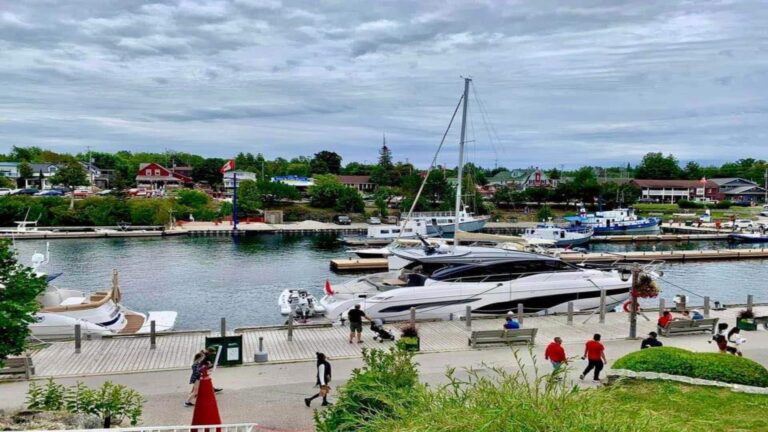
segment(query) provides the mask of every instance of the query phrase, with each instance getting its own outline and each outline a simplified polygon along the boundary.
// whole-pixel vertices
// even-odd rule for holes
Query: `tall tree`
[[[78,162],[74,161],[70,161],[62,167],[58,169],[54,175],[50,179],[52,184],[65,186],[71,190],[70,204],[69,208],[71,211],[74,207],[74,203],[75,187],[80,186],[89,185],[88,177],[85,168]]]
[[[19,164],[18,169],[19,170],[18,185],[20,187],[25,187],[25,180],[30,179],[34,176],[34,172],[31,166],[28,162],[24,161]]]
[[[225,162],[225,160],[221,158],[206,158],[192,165],[192,177],[195,182],[207,182],[210,186],[222,185],[223,177],[220,171]]]
[[[693,161],[689,161],[686,165],[683,171],[683,175],[686,179],[693,180],[700,180],[703,176],[703,171],[700,165]]]
[[[641,179],[679,179],[682,175],[682,171],[679,166],[677,159],[671,154],[665,157],[661,152],[652,152],[646,154],[636,169],[635,174],[636,178]]]
[[[29,327],[36,319],[34,315],[39,309],[37,298],[45,289],[47,284],[44,278],[36,276],[31,269],[19,264],[9,242],[5,240],[0,240],[0,330],[0,368],[8,356],[21,354],[25,349],[30,333]]]
[[[251,215],[258,214],[263,207],[263,205],[257,182],[252,180],[245,180],[243,181],[238,181],[238,189],[237,193],[238,203],[238,209],[247,215]]]
[[[371,175],[371,182],[379,186],[394,186],[398,184],[397,174],[393,167],[391,151],[386,144],[386,138],[384,142],[381,149],[380,148],[378,163],[373,169]]]
[[[334,152],[323,150],[322,152],[316,153],[310,163],[311,170],[312,174],[340,174],[341,168],[342,157]]]

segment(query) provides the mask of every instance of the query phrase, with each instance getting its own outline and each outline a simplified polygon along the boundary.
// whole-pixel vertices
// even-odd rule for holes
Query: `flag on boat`
[[[327,295],[333,295],[334,293],[334,292],[331,287],[331,285],[328,279],[326,279],[325,286],[325,288],[324,289]]]
[[[235,168],[235,161],[233,160],[229,160],[219,169],[222,174],[228,171],[234,170]]]

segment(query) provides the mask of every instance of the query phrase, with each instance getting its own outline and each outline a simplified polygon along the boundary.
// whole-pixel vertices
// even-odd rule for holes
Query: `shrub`
[[[678,207],[682,209],[700,209],[704,208],[704,204],[686,200],[679,200],[677,203]]]
[[[631,353],[614,362],[613,369],[626,369],[638,372],[651,372],[671,374],[718,381],[729,383],[764,387],[768,387],[768,370],[760,364],[746,358],[718,353],[699,353],[671,347],[659,347]]]
[[[336,403],[321,413],[315,412],[315,421],[318,431],[324,432],[339,431],[377,431],[369,423],[374,419],[386,419],[393,418],[402,406],[408,406],[413,398],[418,384],[418,373],[411,353],[393,347],[388,351],[363,349],[363,368],[353,370],[351,379],[340,390]]]
[[[730,209],[730,207],[734,205],[733,204],[732,202],[728,200],[724,200],[717,203],[711,206],[712,208],[717,209]]]

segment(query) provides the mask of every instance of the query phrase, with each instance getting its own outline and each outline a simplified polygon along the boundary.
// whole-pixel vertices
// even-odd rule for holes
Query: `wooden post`
[[[467,330],[471,330],[471,319],[472,321],[471,312],[471,306],[467,305],[466,308],[466,312],[465,316],[466,326]]]
[[[259,348],[258,350],[259,352],[263,352],[263,340],[264,338],[265,337],[261,336],[259,338]]]
[[[222,337],[226,336],[226,318],[222,317],[221,319],[220,326],[220,336]]]
[[[703,314],[705,318],[709,318],[710,314],[710,298],[709,296],[705,296],[704,299],[704,307]]]
[[[524,307],[522,303],[518,303],[517,306],[517,318],[520,325],[522,326],[523,322]]]
[[[680,302],[678,305],[678,312],[680,312],[685,311],[687,307],[686,300],[686,295],[680,295]]]
[[[288,321],[287,338],[288,342],[292,342],[293,337],[293,333],[294,317],[293,310],[289,315]]]
[[[75,353],[78,354],[81,352],[82,335],[81,334],[81,326],[80,324],[76,324],[74,329],[75,335]]]
[[[751,294],[750,293],[747,297],[747,310],[751,312],[753,308],[753,295]]]
[[[23,358],[24,360],[25,378],[30,381],[31,375],[30,358],[29,354],[25,352]]]
[[[658,312],[659,316],[663,316],[663,314],[665,310],[665,299],[663,298],[659,298],[659,310]]]
[[[151,320],[150,325],[150,349],[156,349],[156,324],[155,320]]]
[[[574,306],[573,302],[568,302],[567,317],[567,324],[569,325],[573,325],[573,320]]]
[[[633,339],[637,337],[637,298],[635,295],[636,290],[638,286],[640,269],[638,265],[634,264],[632,271],[632,283],[631,294],[630,315],[630,319],[629,338]]]
[[[603,324],[605,323],[606,309],[606,292],[603,288],[600,291],[599,319],[599,323]]]

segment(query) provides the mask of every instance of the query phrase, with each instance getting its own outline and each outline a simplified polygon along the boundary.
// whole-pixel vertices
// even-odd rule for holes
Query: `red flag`
[[[334,291],[332,290],[331,285],[328,279],[327,279],[325,283],[325,288],[324,288],[327,295],[334,295]]]
[[[228,171],[236,169],[235,168],[235,161],[233,160],[229,160],[219,169],[222,174]]]

